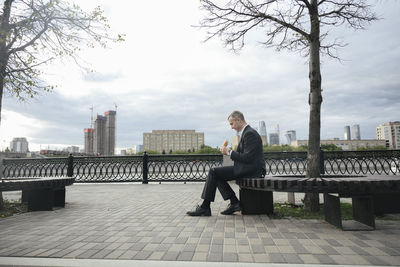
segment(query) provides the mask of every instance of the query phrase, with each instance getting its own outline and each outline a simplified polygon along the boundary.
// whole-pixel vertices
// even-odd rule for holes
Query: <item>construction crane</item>
[[[97,107],[97,105],[95,106],[92,105],[92,106],[88,108],[91,110],[91,117],[90,128],[93,128],[93,112],[95,107]]]

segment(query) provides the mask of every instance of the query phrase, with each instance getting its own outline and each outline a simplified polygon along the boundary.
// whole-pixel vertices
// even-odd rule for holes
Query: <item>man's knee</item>
[[[207,176],[211,177],[214,177],[216,174],[216,172],[215,167],[211,168],[209,171],[209,175]]]

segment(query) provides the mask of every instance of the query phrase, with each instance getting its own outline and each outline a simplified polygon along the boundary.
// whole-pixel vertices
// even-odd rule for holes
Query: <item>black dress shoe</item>
[[[209,208],[203,208],[200,206],[198,204],[194,211],[189,211],[188,210],[187,215],[192,216],[211,216],[211,209]]]
[[[233,204],[229,204],[226,210],[222,211],[221,214],[226,215],[230,215],[237,211],[241,211],[240,204],[238,201],[237,203]]]

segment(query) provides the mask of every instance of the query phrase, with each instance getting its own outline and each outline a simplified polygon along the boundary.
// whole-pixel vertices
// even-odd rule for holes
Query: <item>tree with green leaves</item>
[[[57,58],[66,56],[72,58],[79,64],[77,52],[84,43],[89,47],[101,46],[106,47],[108,41],[123,41],[121,34],[115,37],[108,36],[109,26],[107,20],[100,8],[96,8],[91,12],[85,12],[78,6],[62,0],[4,0],[0,13],[0,124],[1,120],[2,100],[5,92],[22,100],[32,98],[41,92],[50,92],[54,87],[41,79],[41,67]],[[2,196],[0,191],[0,210],[2,207]]]
[[[0,122],[1,118],[2,99],[4,92],[23,100],[32,98],[41,92],[47,92],[53,89],[55,85],[50,85],[41,79],[41,67],[57,58],[66,56],[72,58],[79,63],[77,53],[84,44],[91,48],[98,45],[106,47],[108,41],[116,41],[123,40],[121,34],[113,38],[108,35],[109,26],[106,18],[99,7],[90,12],[86,12],[76,5],[63,0],[4,0],[0,15]]]
[[[286,49],[292,51],[297,51],[308,58],[309,66],[309,95],[308,100],[310,109],[309,118],[309,138],[307,158],[307,167],[306,178],[316,178],[320,176],[320,119],[322,99],[321,88],[322,81],[320,67],[320,54],[326,55],[338,59],[337,49],[345,45],[333,38],[327,39],[330,28],[345,25],[355,29],[362,29],[377,18],[367,1],[363,0],[228,0],[224,1],[210,0],[201,0],[201,8],[206,14],[199,27],[206,29],[208,35],[206,40],[216,37],[221,38],[226,46],[234,50],[240,49],[245,45],[246,37],[250,31],[259,30],[264,33],[262,43],[267,47],[272,47],[278,50]],[[306,194],[305,205],[312,210],[319,210],[319,199],[317,194]]]

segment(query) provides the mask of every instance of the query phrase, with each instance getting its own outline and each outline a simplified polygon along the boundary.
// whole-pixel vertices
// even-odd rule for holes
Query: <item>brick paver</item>
[[[400,265],[400,221],[376,221],[376,230],[356,232],[337,229],[322,220],[298,220],[294,219],[272,220],[266,215],[240,215],[226,216],[219,214],[227,205],[218,194],[216,201],[212,206],[212,217],[190,217],[185,215],[186,211],[191,209],[198,203],[203,183],[178,184],[76,184],[67,188],[67,203],[65,208],[48,211],[25,213],[0,220],[0,257],[41,257],[56,258],[185,261],[246,262],[305,264],[337,264]],[[286,201],[286,194],[274,194],[275,200]],[[14,197],[16,193],[12,193],[4,197]]]

